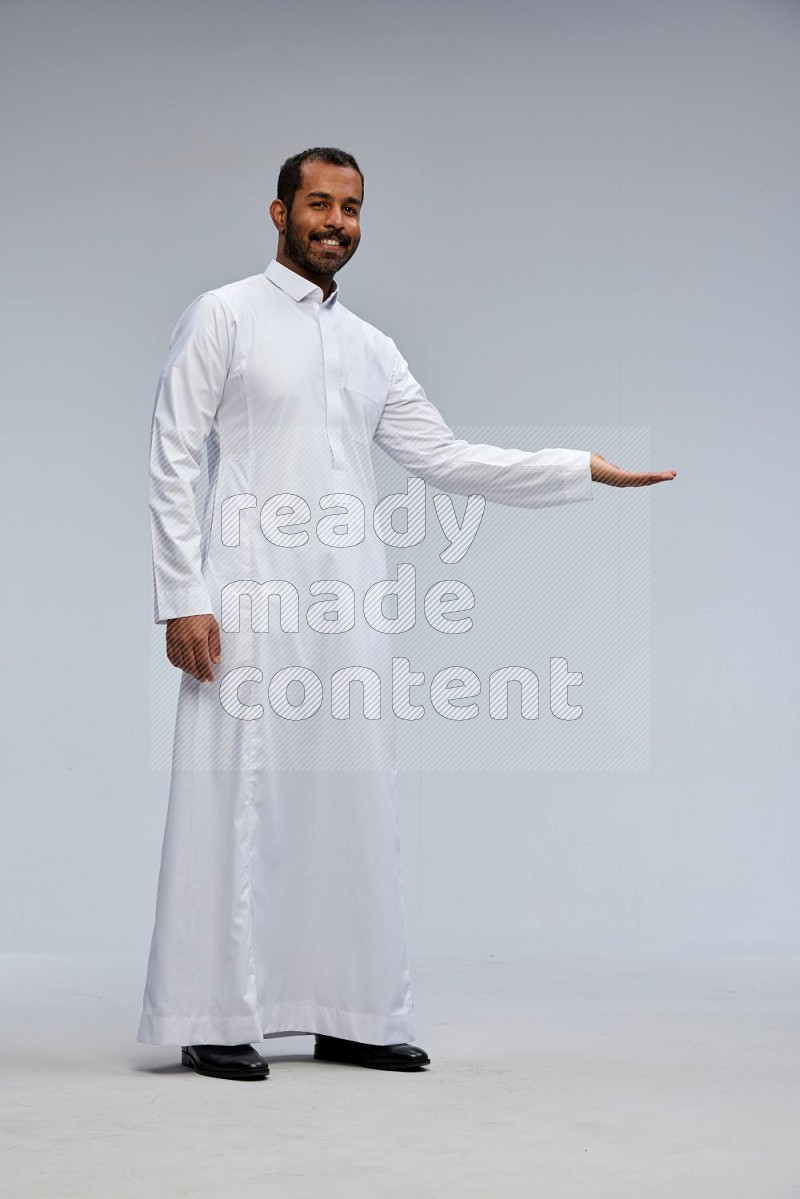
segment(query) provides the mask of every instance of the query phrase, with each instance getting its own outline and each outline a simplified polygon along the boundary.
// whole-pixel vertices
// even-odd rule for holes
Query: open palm
[[[670,481],[676,477],[676,471],[658,472],[632,472],[626,471],[609,462],[597,453],[592,452],[590,458],[591,478],[595,481],[612,486],[621,487],[632,487],[647,486],[664,481]]]

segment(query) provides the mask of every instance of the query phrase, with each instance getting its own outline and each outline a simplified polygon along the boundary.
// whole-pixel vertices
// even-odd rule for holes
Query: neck
[[[283,246],[279,245],[276,255],[276,261],[308,281],[312,282],[322,290],[323,297],[326,301],[333,290],[334,282],[333,277],[328,275],[322,275],[299,266],[292,260],[286,256]]]

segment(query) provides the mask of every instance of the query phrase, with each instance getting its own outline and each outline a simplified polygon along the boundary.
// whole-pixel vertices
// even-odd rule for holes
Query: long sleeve
[[[150,514],[155,622],[162,625],[171,618],[213,612],[202,571],[202,538],[195,508],[195,493],[206,442],[221,399],[231,357],[232,338],[227,311],[222,301],[209,292],[198,297],[182,314],[173,332],[168,355],[158,383],[151,429],[150,472]]]
[[[447,491],[457,494],[477,493],[496,503],[527,508],[559,505],[592,499],[590,451],[550,448],[530,452],[457,439],[395,348],[395,362],[387,398],[374,437],[377,444],[406,470]]]

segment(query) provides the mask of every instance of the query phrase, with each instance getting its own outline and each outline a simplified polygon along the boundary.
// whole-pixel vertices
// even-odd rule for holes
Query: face
[[[354,255],[360,240],[360,212],[363,192],[360,175],[355,169],[311,160],[303,163],[301,185],[296,192],[290,214],[280,202],[273,216],[279,228],[284,234],[284,254],[301,270],[314,276],[331,277]]]

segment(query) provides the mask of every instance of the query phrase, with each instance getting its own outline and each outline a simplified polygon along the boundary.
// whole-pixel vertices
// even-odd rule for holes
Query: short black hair
[[[318,161],[334,165],[350,167],[356,170],[361,178],[363,199],[364,176],[356,160],[351,154],[334,147],[313,147],[305,150],[288,158],[283,164],[279,173],[277,187],[277,195],[290,213],[295,195],[302,182],[302,164],[307,161]]]

